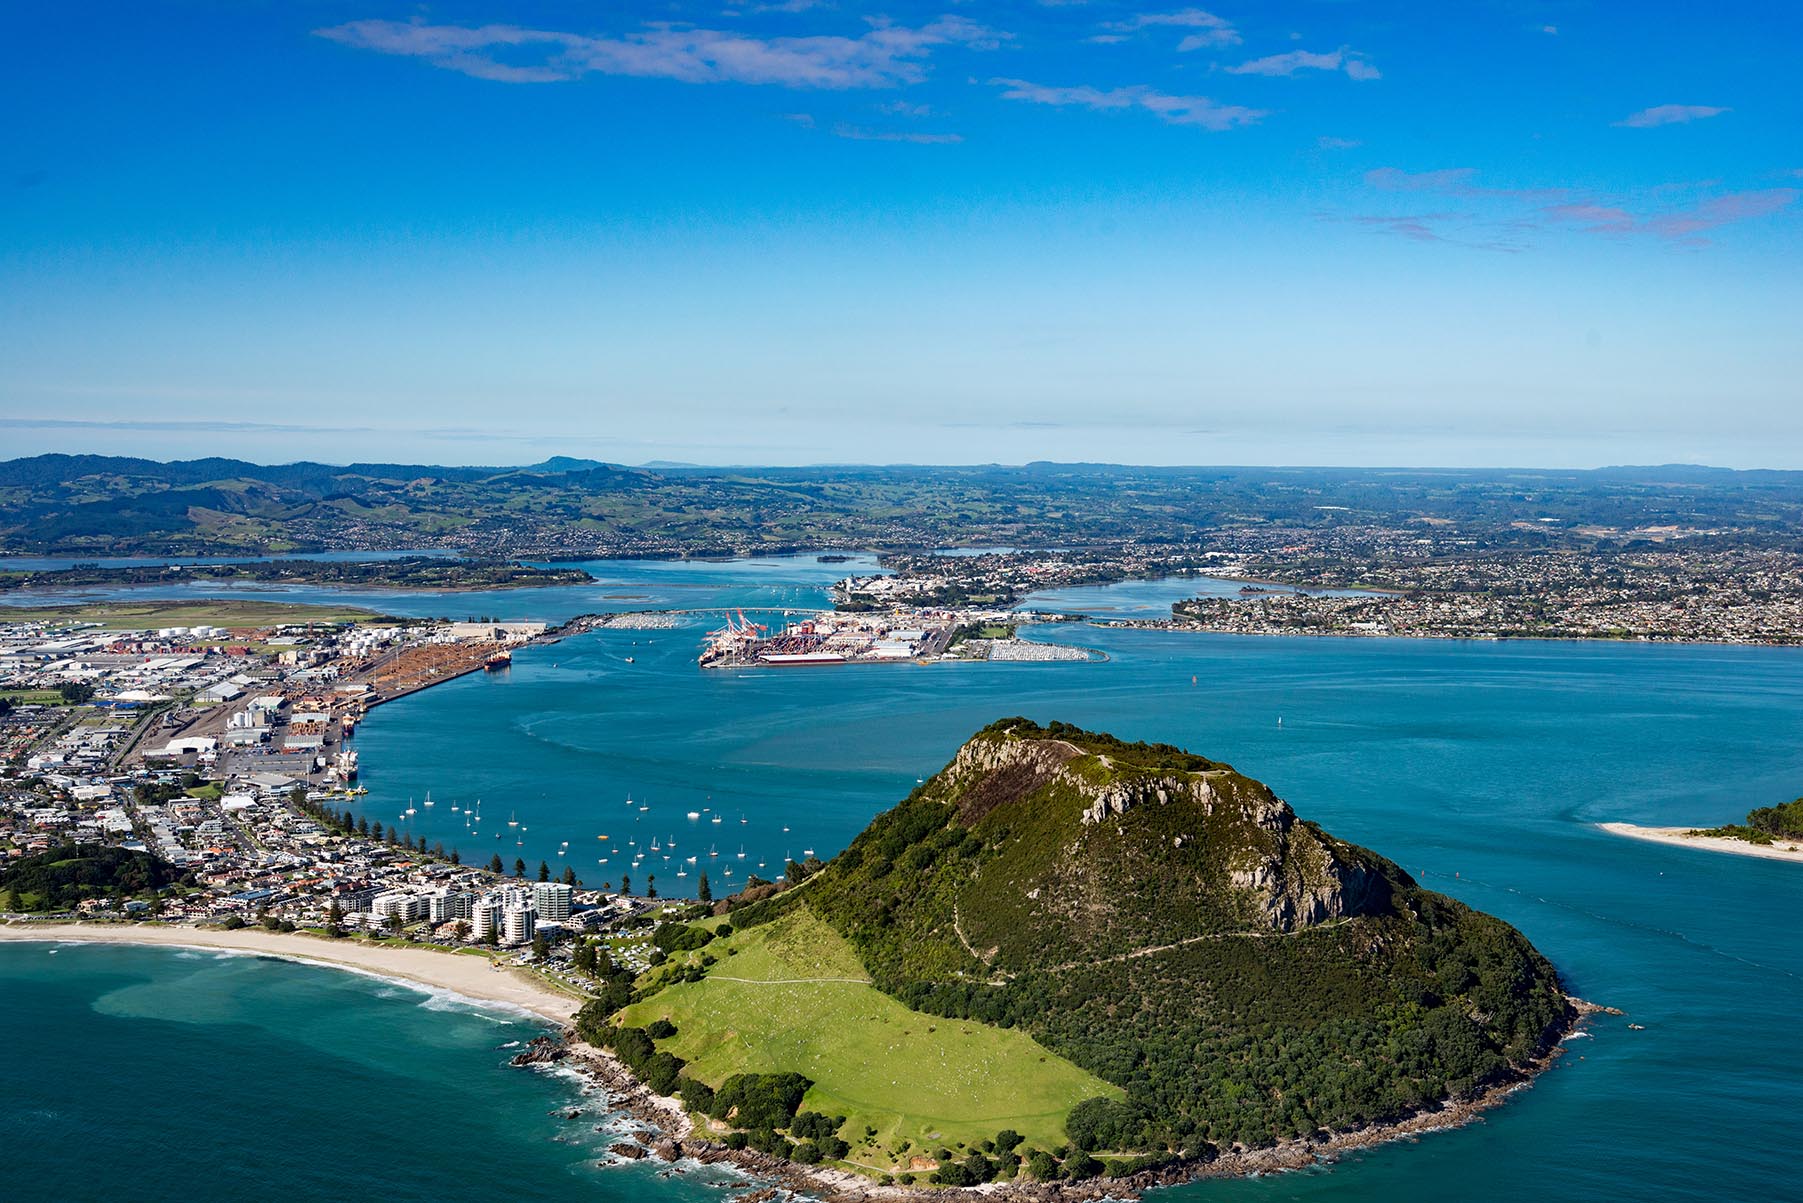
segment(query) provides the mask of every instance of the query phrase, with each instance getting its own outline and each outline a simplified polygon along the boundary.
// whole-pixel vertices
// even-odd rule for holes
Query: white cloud
[[[1331,52],[1319,53],[1300,50],[1262,57],[1226,69],[1230,74],[1290,77],[1303,70],[1343,71],[1349,78],[1359,81],[1381,79],[1381,74],[1376,67],[1354,52],[1342,48]]]
[[[1255,123],[1268,113],[1264,111],[1233,105],[1224,105],[1207,97],[1166,94],[1142,85],[1102,89],[1087,85],[1067,86],[1043,85],[1016,79],[996,78],[988,82],[1003,89],[1003,99],[1063,107],[1072,106],[1098,111],[1146,110],[1168,124],[1193,126],[1218,131]]]
[[[1619,127],[1632,128],[1651,128],[1674,124],[1684,124],[1724,114],[1732,110],[1725,107],[1694,105],[1667,104],[1648,108],[1635,113],[1613,124]]]
[[[916,28],[879,24],[857,37],[826,35],[762,38],[734,32],[653,25],[619,36],[594,36],[505,25],[470,27],[368,19],[314,31],[320,36],[356,48],[424,60],[439,67],[483,79],[521,83],[568,81],[592,73],[668,79],[693,83],[741,83],[829,89],[893,86],[925,78],[924,61],[935,47],[951,45],[993,49],[1005,36],[963,17],[946,16]]]
[[[1166,13],[1140,13],[1126,19],[1107,23],[1104,28],[1111,32],[1091,39],[1100,42],[1116,42],[1124,40],[1126,35],[1153,28],[1178,28],[1192,30],[1179,43],[1177,49],[1183,53],[1203,48],[1236,45],[1243,39],[1230,22],[1212,13],[1194,7]]]

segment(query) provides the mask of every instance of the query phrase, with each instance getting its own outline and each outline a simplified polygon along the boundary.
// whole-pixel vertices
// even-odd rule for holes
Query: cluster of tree
[[[65,844],[12,862],[0,871],[0,882],[10,911],[70,909],[86,899],[109,897],[122,899],[161,890],[185,879],[175,867],[150,853],[94,844]]]
[[[1774,806],[1757,808],[1749,812],[1745,825],[1730,825],[1707,830],[1705,834],[1741,839],[1758,844],[1770,844],[1775,839],[1803,839],[1803,798]]]
[[[722,929],[717,933],[702,926],[677,923],[665,923],[658,927],[652,938],[653,947],[666,954],[696,950],[703,947],[720,935],[730,934],[733,929],[730,925],[722,925]]]
[[[196,772],[189,772],[178,778],[166,778],[138,783],[133,788],[133,800],[140,806],[162,805],[187,795],[188,791],[198,788],[205,784],[204,778]]]
[[[600,983],[596,998],[585,1004],[577,1018],[578,1032],[589,1042],[598,1043],[602,1025],[616,1012],[635,1000],[634,977],[631,971],[617,964],[600,941],[586,938],[578,941],[572,953],[572,962],[575,969]]]

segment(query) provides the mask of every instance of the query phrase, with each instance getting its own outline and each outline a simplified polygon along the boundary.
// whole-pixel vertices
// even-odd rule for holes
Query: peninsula
[[[1599,824],[1608,833],[1644,840],[1746,856],[1803,863],[1803,798],[1791,802],[1751,810],[1744,824],[1730,824],[1712,828],[1654,827],[1615,822]]]
[[[604,989],[575,1021],[583,1040],[609,1048],[656,1095],[673,1096],[706,1141],[785,1162],[828,1165],[902,1187],[973,1186],[998,1180],[1133,1188],[1208,1173],[1243,1173],[1293,1164],[1426,1126],[1454,1124],[1542,1069],[1578,1017],[1552,966],[1510,926],[1422,888],[1394,864],[1300,819],[1266,787],[1220,763],[1164,745],[1131,744],[1067,726],[1010,718],[984,729],[938,774],[873,823],[832,862],[664,922],[643,972],[603,964]]]

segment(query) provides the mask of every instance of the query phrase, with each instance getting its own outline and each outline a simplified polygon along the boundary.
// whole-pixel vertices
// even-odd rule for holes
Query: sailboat
[[[746,854],[742,844],[741,848],[737,854],[737,859],[745,859]]]
[[[709,854],[710,858],[717,858],[718,856],[717,847],[710,847]]]
[[[434,803],[428,789],[423,803],[424,807],[429,808],[433,807]]]
[[[517,818],[517,812],[510,812],[510,818],[508,821],[508,826],[517,828],[519,826],[519,822]]]

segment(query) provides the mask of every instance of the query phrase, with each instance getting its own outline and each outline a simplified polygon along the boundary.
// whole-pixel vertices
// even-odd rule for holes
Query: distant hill
[[[1803,472],[1743,472],[1685,467],[1537,470],[1148,467],[1095,464],[762,467],[624,466],[562,455],[525,467],[453,467],[386,463],[261,465],[222,457],[164,463],[129,457],[46,455],[0,462],[0,554],[70,555],[275,553],[343,548],[452,548],[484,557],[772,554],[821,548],[907,550],[953,545],[1117,549],[1130,542],[1156,548],[1199,543],[1235,530],[1237,547],[1288,546],[1284,531],[1458,528],[1460,548],[1509,551],[1631,543],[1647,528],[1686,532],[1686,546],[1799,546],[1803,529]]]
[[[1096,1099],[1078,1106],[1067,1123],[1078,1148],[1143,1153],[1271,1142],[1391,1120],[1522,1074],[1563,1034],[1572,1014],[1554,968],[1511,926],[1419,886],[1395,864],[1299,818],[1265,786],[1202,756],[1013,718],[984,729],[940,773],[871,825],[796,896],[850,942],[877,987],[922,1012],[1022,1029],[1050,1050],[1124,1090],[1124,1100]]]

